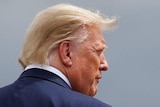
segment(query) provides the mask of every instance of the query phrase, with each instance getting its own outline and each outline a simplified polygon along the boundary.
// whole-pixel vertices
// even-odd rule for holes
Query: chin
[[[90,97],[91,95],[92,97],[96,95],[98,90],[97,86],[93,88],[92,89],[90,93]]]

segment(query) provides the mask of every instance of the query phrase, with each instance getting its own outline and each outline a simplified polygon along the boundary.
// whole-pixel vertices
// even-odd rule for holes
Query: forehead
[[[95,25],[91,25],[93,26],[88,26],[87,30],[88,28],[88,33],[89,37],[88,35],[88,41],[92,43],[90,44],[97,46],[95,47],[100,47],[104,48],[108,47],[106,46],[106,42],[102,34],[102,32],[99,26]]]

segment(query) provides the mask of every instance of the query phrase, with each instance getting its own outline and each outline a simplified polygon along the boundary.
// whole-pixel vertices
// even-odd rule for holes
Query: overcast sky
[[[107,16],[116,16],[120,18],[119,24],[116,30],[110,32],[104,33],[105,38],[109,47],[105,53],[110,67],[108,71],[103,73],[103,78],[99,85],[99,89],[98,93],[95,97],[105,102],[110,104],[114,107],[160,107],[160,41],[160,0],[94,0],[32,0],[0,0],[0,87],[4,86],[13,82],[17,79],[22,71],[21,66],[18,64],[17,59],[20,53],[22,47],[23,40],[26,30],[36,14],[40,11],[50,6],[60,3],[70,3],[88,9],[98,9],[99,11]]]

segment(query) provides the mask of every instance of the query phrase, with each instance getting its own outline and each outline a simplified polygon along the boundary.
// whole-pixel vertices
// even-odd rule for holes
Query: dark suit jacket
[[[24,71],[21,75],[13,84],[0,88],[0,107],[112,107],[92,97],[87,96],[83,94],[73,91],[66,83],[66,82],[56,75],[52,73],[41,69],[40,69],[35,68],[31,69]]]

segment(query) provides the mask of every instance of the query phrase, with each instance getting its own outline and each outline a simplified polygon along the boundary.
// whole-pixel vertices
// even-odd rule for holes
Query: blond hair
[[[96,12],[92,12],[88,10],[78,7],[72,5],[64,4],[58,4],[60,5],[53,6],[46,9],[42,11],[38,14],[37,15],[31,24],[27,31],[25,40],[19,61],[23,68],[24,68],[28,65],[34,63],[44,64],[48,64],[48,55],[51,50],[52,49],[56,47],[61,42],[65,40],[77,40],[81,43],[88,35],[75,36],[75,33],[80,26],[85,25],[97,24],[98,25],[103,29],[108,29],[112,28],[116,25],[117,21],[116,19],[111,19],[103,17],[100,13]]]

